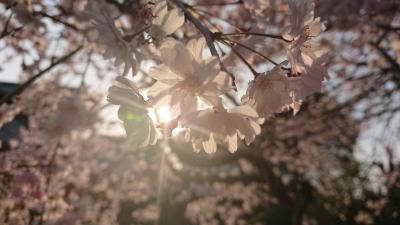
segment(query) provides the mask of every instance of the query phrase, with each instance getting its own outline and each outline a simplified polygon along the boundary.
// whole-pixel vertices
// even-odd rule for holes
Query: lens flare
[[[165,107],[161,107],[158,111],[157,109],[157,113],[159,121],[159,122],[164,123],[168,123],[171,119],[170,111],[170,107],[166,106],[163,106]]]

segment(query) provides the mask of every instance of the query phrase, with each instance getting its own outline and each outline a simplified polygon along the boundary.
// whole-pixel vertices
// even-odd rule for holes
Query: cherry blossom
[[[148,33],[154,38],[156,42],[163,39],[168,35],[172,34],[184,24],[185,20],[183,13],[179,9],[175,8],[171,10],[168,10],[167,1],[165,0],[160,0],[156,5],[153,11],[155,15],[152,21],[152,25]]]
[[[270,71],[263,75],[258,76],[250,85],[245,96],[242,97],[242,102],[251,106],[258,112],[260,116],[265,117],[269,116],[275,113],[280,113],[292,103],[292,98],[290,95],[290,89],[289,91],[290,82],[284,70],[281,69],[282,65],[278,65]]]
[[[220,104],[220,100],[219,95],[223,94],[231,89],[231,80],[227,73],[220,71],[217,57],[211,57],[207,59],[202,59],[202,53],[204,46],[204,40],[191,40],[186,46],[172,39],[167,39],[160,48],[160,52],[162,64],[152,67],[149,71],[149,75],[157,81],[148,91],[151,104],[157,108],[162,106],[169,105],[171,109],[171,116],[174,118],[184,112],[196,111],[199,100],[214,106]]]
[[[324,29],[324,25],[319,18],[314,17],[314,4],[313,0],[288,1],[282,5],[289,6],[290,25],[283,30],[283,35],[275,34],[266,34],[267,24],[279,21],[283,24],[285,20],[272,20],[279,4],[271,1],[254,1],[223,3],[216,3],[221,7],[233,5],[250,12],[255,24],[242,32],[225,33],[219,30],[229,30],[208,20],[203,20],[206,12],[193,5],[176,0],[172,1],[160,0],[155,2],[141,1],[125,5],[116,1],[88,0],[84,11],[78,13],[77,17],[93,23],[85,37],[91,40],[90,29],[95,28],[96,34],[95,44],[105,49],[103,54],[106,59],[114,59],[114,66],[124,65],[124,76],[132,69],[132,75],[139,75],[135,79],[145,83],[152,78],[155,82],[146,84],[139,90],[129,80],[120,77],[116,79],[124,86],[112,86],[109,90],[109,100],[114,104],[120,105],[119,116],[123,123],[133,147],[143,147],[157,143],[156,128],[164,128],[164,138],[171,138],[171,133],[179,123],[189,127],[188,121],[194,122],[197,116],[215,118],[207,115],[226,114],[238,121],[229,125],[229,131],[216,132],[206,138],[194,138],[193,146],[199,150],[199,141],[206,144],[206,152],[214,152],[217,144],[228,142],[228,150],[235,151],[237,147],[236,140],[238,136],[249,144],[258,132],[249,128],[266,118],[290,108],[297,113],[306,97],[321,90],[323,81],[327,76],[319,46],[314,40]],[[60,118],[66,118],[55,123],[68,132],[76,128],[82,121],[75,121],[66,116],[62,116],[62,111],[80,112],[76,108],[84,108],[80,98],[72,98],[60,101]],[[244,96],[238,96],[237,87],[238,65],[242,62],[249,68],[254,76]],[[291,68],[284,63],[279,64],[262,52],[279,52],[283,47],[286,51]],[[264,61],[275,65],[272,70],[259,73],[250,65]],[[162,114],[162,121],[152,121],[148,114],[148,110],[154,110],[156,114]],[[250,116],[240,118],[234,109],[250,112],[250,108],[256,112]],[[239,129],[246,129],[246,134],[236,135],[235,130],[241,133]],[[221,48],[216,42],[226,45],[231,51]],[[232,109],[232,105],[227,104],[226,97],[237,107]],[[266,22],[261,18],[270,13]],[[246,25],[236,20],[238,26]],[[207,5],[215,4],[211,2],[203,2]],[[267,41],[273,39],[277,45]],[[63,1],[64,6],[72,3]],[[80,28],[68,25],[76,30]],[[237,103],[235,98],[242,99]],[[215,25],[212,29],[207,26]],[[67,21],[60,21],[66,25]]]
[[[184,224],[203,225],[226,224],[230,225],[293,224],[315,225],[320,224],[399,224],[398,201],[400,183],[399,142],[400,106],[399,96],[400,46],[399,41],[400,17],[398,0],[157,0],[0,0],[0,148],[0,224],[58,225]],[[119,65],[124,67],[124,76],[131,68],[133,77],[121,76]],[[321,34],[327,24],[329,31]]]
[[[108,12],[107,4],[103,0],[97,1],[93,0],[89,0],[86,6],[85,13],[90,18],[93,20],[97,33],[97,42],[106,49],[103,54],[105,59],[110,59],[115,58],[114,65],[117,66],[124,64],[124,68],[123,75],[126,75],[131,68],[134,75],[139,70],[139,66],[138,62],[134,58],[134,54],[132,54],[138,50],[133,46],[138,44],[138,42],[131,43],[125,39],[121,31],[116,27],[114,22]]]
[[[119,118],[124,122],[124,126],[127,133],[129,142],[132,147],[145,147],[149,145],[154,145],[157,140],[157,135],[155,127],[153,121],[149,115],[146,107],[146,103],[133,83],[126,78],[120,76],[117,80],[120,82],[122,87],[116,86],[110,87],[108,95],[108,99],[111,103],[117,105],[121,105],[118,114]]]
[[[322,87],[322,83],[324,80],[329,78],[328,72],[324,64],[328,56],[326,55],[320,57],[313,61],[313,62],[310,66],[306,66],[304,70],[300,71],[302,72],[301,76],[295,77],[289,77],[289,88],[292,96],[295,101],[300,102],[304,100],[308,96],[314,93],[321,91]]]
[[[217,150],[217,143],[226,146],[229,151],[233,153],[238,149],[238,140],[245,140],[246,144],[248,145],[254,141],[255,137],[259,134],[261,130],[257,113],[250,106],[243,105],[226,110],[222,108],[207,109],[205,110],[197,111],[187,114],[181,118],[179,127],[186,128],[185,135],[186,141],[191,141],[194,150],[198,152],[202,149],[208,153],[215,153]]]
[[[306,65],[310,65],[318,56],[318,45],[314,41],[315,37],[316,37],[325,29],[325,25],[321,22],[320,18],[314,18],[314,2],[311,0],[290,0],[288,1],[291,14],[290,21],[290,26],[286,28],[286,30],[283,36],[286,39],[290,41],[287,48],[287,55],[292,67],[292,73],[294,74],[301,73],[301,67]]]

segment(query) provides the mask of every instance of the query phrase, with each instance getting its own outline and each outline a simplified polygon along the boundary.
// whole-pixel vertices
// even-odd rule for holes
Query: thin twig
[[[1,37],[5,36],[5,34],[7,34],[9,24],[13,15],[13,13],[12,11],[8,18],[4,26],[3,33],[2,31]]]
[[[379,52],[381,56],[383,56],[388,63],[396,70],[399,72],[400,72],[400,64],[393,58],[382,48],[378,45],[380,44],[371,43],[372,46]]]
[[[33,83],[39,78],[56,66],[66,61],[82,49],[83,46],[80,46],[68,54],[62,57],[54,62],[45,69],[41,71],[16,88],[14,91],[3,97],[0,101],[0,105],[9,102],[16,96],[20,94]]]
[[[197,7],[212,6],[223,6],[243,4],[244,3],[243,0],[238,0],[234,2],[226,2],[210,3],[202,3],[194,5],[193,7]]]
[[[240,104],[235,98],[232,94],[228,93],[227,93],[223,96],[226,96],[229,101],[236,106],[239,106]]]
[[[85,78],[91,62],[92,53],[94,52],[90,51],[88,55],[87,61],[84,69],[82,72],[81,84],[80,85],[79,90],[82,90],[85,85]]]
[[[204,15],[200,12],[202,11],[195,10],[198,12],[196,12],[200,19],[203,19],[205,24],[208,24],[213,28],[218,31],[220,31],[220,29],[217,25],[212,22],[210,18],[208,18]]]
[[[216,48],[214,44],[214,40],[213,33],[206,27],[188,10],[188,6],[186,4],[179,0],[170,0],[178,7],[183,11],[186,17],[203,35],[210,50],[211,54],[212,55],[218,58],[220,64],[221,70],[222,70],[228,74],[232,79],[232,84],[235,88],[235,78],[233,74],[227,70],[225,66],[224,66]]]
[[[17,32],[23,29],[24,26],[20,26],[18,27],[6,32],[4,32],[0,35],[0,39],[1,39],[9,35],[13,35]]]
[[[186,4],[179,0],[172,0],[176,5],[177,7],[181,8],[185,15],[188,20],[202,33],[206,40],[206,41],[211,53],[211,55],[219,57],[219,55],[214,45],[214,40],[212,34],[207,27],[204,26],[188,9],[186,5]]]
[[[228,41],[229,41],[239,46],[240,47],[244,48],[260,56],[276,66],[276,65],[280,64],[276,62],[271,59],[258,51],[254,49],[253,49],[250,47],[239,42],[228,39]]]
[[[50,19],[54,21],[55,22],[62,24],[67,27],[70,28],[75,31],[79,31],[79,28],[76,26],[67,22],[62,20],[59,17],[61,16],[54,15],[50,15],[43,11],[38,11],[40,12],[35,12],[33,13],[34,15],[37,14]]]
[[[123,39],[124,40],[129,42],[130,41],[135,37],[146,31],[152,27],[150,26],[148,26],[143,28],[137,32],[133,34],[124,36]]]
[[[259,74],[243,56],[229,43],[228,43],[224,40],[218,40],[222,43],[230,47],[231,47],[231,49],[241,60],[241,61],[245,63],[246,65],[251,71],[256,78]]]
[[[262,33],[250,32],[235,32],[237,33],[233,33],[219,34],[217,35],[224,36],[256,36],[260,36],[275,39],[281,40],[290,43],[288,42],[292,42],[291,41],[284,38],[280,35],[266,34]]]
[[[226,19],[224,19],[214,15],[206,10],[192,7],[191,5],[190,7],[192,10],[197,12],[197,14],[199,14],[201,13],[210,17],[213,19],[215,19],[225,23],[226,24],[234,28],[235,30],[240,31],[241,31],[241,29],[235,26],[237,25],[234,24],[230,21]]]

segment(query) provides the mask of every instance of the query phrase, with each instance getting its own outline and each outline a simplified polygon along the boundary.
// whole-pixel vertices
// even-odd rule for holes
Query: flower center
[[[191,75],[190,75],[185,77],[187,78],[185,79],[178,84],[179,88],[183,90],[192,93],[197,93],[201,85],[199,80],[198,78]]]

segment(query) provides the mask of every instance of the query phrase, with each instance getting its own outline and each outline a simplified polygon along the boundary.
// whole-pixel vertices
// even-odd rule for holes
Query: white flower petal
[[[257,113],[253,108],[248,105],[240,105],[242,106],[238,106],[229,110],[230,113],[234,113],[243,115],[248,117],[257,118],[258,118],[258,114]]]
[[[156,80],[160,81],[167,80],[176,80],[178,81],[182,77],[173,72],[165,65],[158,65],[150,68],[149,73],[148,71],[149,76]]]
[[[214,134],[212,133],[210,133],[209,138],[208,140],[202,142],[203,147],[206,153],[215,153],[217,149],[217,144],[214,139]]]
[[[199,62],[203,61],[202,56],[203,50],[205,47],[206,43],[204,38],[199,38],[201,39],[193,39],[188,42],[186,46],[186,48],[190,50],[194,58],[197,62]]]

